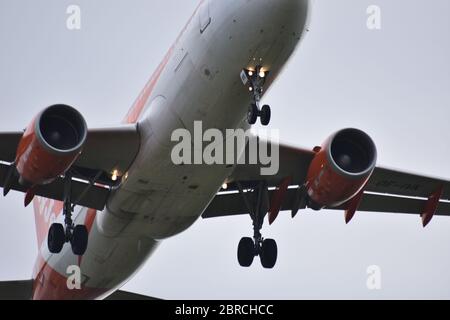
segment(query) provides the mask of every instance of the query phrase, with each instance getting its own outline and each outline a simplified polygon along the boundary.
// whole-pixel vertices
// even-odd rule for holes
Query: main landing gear
[[[88,229],[83,225],[74,225],[72,218],[73,209],[71,199],[71,188],[72,178],[68,173],[64,179],[64,199],[63,214],[65,218],[64,222],[64,226],[59,223],[53,223],[50,228],[48,234],[48,248],[51,253],[55,254],[60,253],[65,243],[70,243],[71,245],[72,251],[75,255],[82,256],[86,251],[88,243]]]
[[[253,100],[248,110],[247,117],[248,122],[251,126],[256,123],[259,116],[262,125],[266,126],[270,123],[271,117],[271,109],[269,105],[264,105],[260,108],[260,102],[264,90],[264,86],[268,72],[263,70],[261,66],[257,66],[255,71],[244,69],[241,74],[242,82],[243,80],[244,85],[248,85],[248,88],[252,95]]]
[[[253,224],[254,233],[253,238],[247,237],[242,238],[239,244],[237,253],[239,264],[243,267],[251,267],[255,257],[259,255],[261,263],[264,268],[271,269],[275,266],[277,259],[278,251],[276,242],[272,239],[264,239],[262,236],[261,231],[265,217],[268,211],[268,203],[269,203],[267,186],[265,182],[259,182],[253,192],[245,192],[241,184],[237,182],[238,189],[244,200],[246,206],[250,214]]]

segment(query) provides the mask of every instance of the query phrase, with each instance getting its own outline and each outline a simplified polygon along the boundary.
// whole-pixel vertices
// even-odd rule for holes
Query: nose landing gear
[[[247,117],[248,123],[251,125],[255,124],[259,116],[262,125],[266,126],[270,123],[271,117],[271,110],[270,106],[264,105],[261,109],[260,105],[260,101],[262,97],[264,89],[264,86],[268,72],[263,70],[261,66],[257,66],[255,71],[244,69],[241,74],[241,78],[243,83],[247,86],[252,95],[253,100],[248,110]]]
[[[250,213],[253,223],[254,234],[253,238],[247,237],[242,238],[239,244],[237,253],[239,264],[243,267],[251,267],[255,257],[259,255],[261,263],[264,268],[271,269],[275,266],[277,259],[278,251],[276,242],[272,239],[265,239],[262,237],[261,230],[263,225],[264,219],[267,214],[269,201],[268,196],[268,190],[265,182],[259,182],[258,185],[253,192],[245,192],[241,184],[237,183],[238,188]],[[248,194],[251,194],[256,201],[254,206],[250,205]]]
[[[68,173],[64,179],[64,199],[63,214],[65,218],[64,222],[64,226],[59,223],[53,223],[49,229],[47,242],[49,251],[54,254],[60,253],[65,243],[70,243],[71,245],[72,251],[75,255],[82,256],[86,251],[88,243],[88,229],[83,225],[74,225],[72,218],[73,209],[71,199],[71,188],[72,178]]]

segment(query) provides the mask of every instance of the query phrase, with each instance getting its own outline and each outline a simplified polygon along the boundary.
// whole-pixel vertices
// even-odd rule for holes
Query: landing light
[[[229,189],[228,188],[228,184],[226,183],[225,183],[222,185],[222,189],[225,190]]]
[[[111,178],[112,181],[117,181],[118,179],[118,171],[116,170],[114,170]]]
[[[249,71],[248,74],[249,76],[253,76],[253,71]]]
[[[253,91],[253,87],[249,87],[249,91],[252,92]]]
[[[260,71],[259,76],[260,78],[264,78],[266,74],[265,73],[264,71]]]

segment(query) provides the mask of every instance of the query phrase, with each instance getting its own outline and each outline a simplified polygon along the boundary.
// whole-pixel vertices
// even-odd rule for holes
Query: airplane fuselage
[[[34,270],[34,299],[92,299],[103,298],[119,288],[132,277],[155,250],[160,241],[178,234],[190,227],[201,215],[233,170],[233,166],[221,165],[175,165],[171,158],[172,147],[171,134],[176,129],[183,128],[193,132],[194,121],[201,121],[204,129],[215,128],[222,130],[233,128],[248,128],[246,116],[252,97],[241,81],[240,74],[243,68],[254,68],[259,65],[270,72],[265,87],[267,91],[306,33],[310,6],[309,0],[203,0],[174,44],[169,51],[123,121],[138,124],[141,141],[140,151],[131,168],[123,176],[121,185],[113,191],[103,212],[82,208],[75,217],[75,224],[86,224],[89,230],[89,244],[86,254],[82,257],[75,256],[67,244],[60,254],[54,255],[49,252],[45,240],[41,245],[40,254]],[[68,266],[80,266],[82,288],[70,290],[67,285]],[[56,201],[37,199],[34,207],[57,207]],[[62,221],[62,213],[55,218]]]

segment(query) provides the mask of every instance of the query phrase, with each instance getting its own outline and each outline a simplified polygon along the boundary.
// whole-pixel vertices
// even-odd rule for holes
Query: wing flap
[[[377,167],[374,172],[365,189],[365,193],[357,211],[415,214],[422,214],[429,198],[433,195],[442,187],[443,193],[436,211],[435,215],[450,215],[450,181],[381,167]],[[277,187],[282,179],[289,177],[294,178],[283,202],[281,210],[293,210],[299,184],[304,185],[310,164],[314,156],[314,152],[306,150],[280,145],[280,170],[277,175],[265,177],[260,174],[260,166],[254,165],[238,165],[229,179],[229,190],[237,191],[235,182],[240,182],[245,187],[251,188],[257,181],[266,181],[269,187]],[[205,218],[249,213],[241,196],[237,193],[231,194],[219,193],[202,215]],[[331,209],[347,210],[345,205],[335,208],[326,208]],[[274,191],[270,191],[270,200]]]
[[[277,186],[285,177],[292,177],[292,185],[299,185],[304,183],[311,162],[315,154],[313,151],[280,144],[279,146],[279,160],[278,158],[279,170],[275,175],[267,176],[261,176],[261,169],[267,166],[261,165],[262,161],[258,158],[257,164],[238,164],[235,168],[232,174],[228,179],[231,183],[236,181],[243,182],[248,182],[265,180],[268,184],[269,187]],[[248,144],[245,153],[246,159],[250,159]]]
[[[357,211],[367,212],[390,213],[413,214],[421,215],[426,204],[426,199],[410,198],[380,194],[365,193]],[[244,201],[239,193],[223,193],[216,196],[201,216],[205,219],[219,217],[231,216],[249,214]],[[298,189],[294,188],[287,191],[281,210],[284,211],[289,211],[293,209],[298,195]],[[435,214],[443,216],[450,216],[450,203],[445,201],[441,201],[438,206],[437,210]],[[345,210],[346,206],[341,206],[336,208],[326,208],[330,210]],[[274,191],[269,191],[269,197],[272,197]],[[305,209],[304,206],[298,209]]]
[[[378,194],[365,193],[361,203],[357,211],[369,212],[392,213],[411,214],[415,214],[419,215],[423,213],[427,200],[423,199],[402,197]],[[450,203],[445,201],[440,201],[435,214],[445,216],[450,216]],[[345,210],[344,206],[339,208],[328,208],[331,209],[340,209]]]
[[[384,194],[399,195],[407,197],[416,197],[427,198],[433,194],[441,185],[445,188],[441,199],[450,200],[450,182],[442,179],[429,177],[381,167],[377,167],[374,172],[365,190],[376,193]]]
[[[70,170],[74,178],[72,186],[72,200],[74,204],[100,210],[104,209],[110,190],[102,185],[112,186],[120,181],[111,181],[111,173],[116,170],[119,176],[125,174],[131,166],[139,151],[140,145],[140,133],[136,124],[105,128],[90,129],[83,152]],[[14,162],[17,146],[24,132],[7,132],[0,134],[0,186],[3,187],[11,163]],[[64,199],[63,193],[64,185],[62,178],[58,178],[52,184],[36,187],[36,195],[60,201]],[[12,190],[23,192],[28,191],[17,182],[13,181]]]
[[[74,204],[98,210],[103,210],[109,195],[110,191],[109,189],[98,185],[91,185],[87,182],[77,181],[79,180],[73,180],[71,198]],[[63,193],[64,189],[64,182],[62,178],[58,178],[52,184],[37,187],[35,191],[35,195],[59,201],[63,201],[64,197]],[[0,164],[0,186],[4,187],[6,177],[11,165]],[[25,193],[27,189],[20,185],[16,179],[12,185],[12,190],[13,190]]]
[[[100,171],[109,174],[115,170],[121,173],[125,173],[131,166],[139,151],[140,145],[140,136],[137,124],[131,124],[129,125],[122,125],[115,127],[100,128],[90,129],[82,153],[74,165],[81,170],[97,172]],[[0,135],[0,161],[10,163],[14,162],[16,154],[17,147],[24,132],[2,132]]]
[[[248,214],[248,210],[243,199],[242,195],[234,192],[235,193],[226,193],[218,194],[213,200],[201,216],[205,219],[210,218],[229,216],[241,215]],[[292,210],[296,201],[298,194],[299,190],[298,188],[294,188],[288,190],[285,195],[285,198],[282,204],[281,209],[283,211]],[[275,191],[270,189],[268,192],[270,200],[272,198]],[[254,192],[246,192],[245,195],[248,196]],[[302,207],[298,209],[303,209],[306,207]]]

